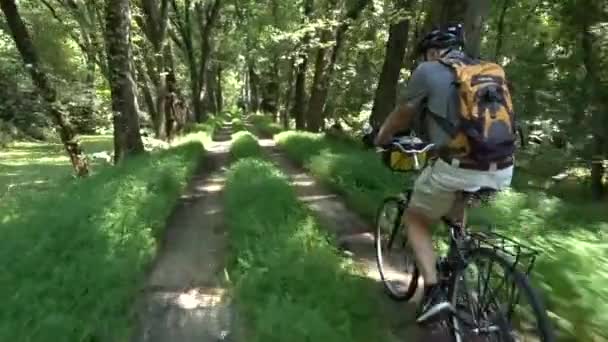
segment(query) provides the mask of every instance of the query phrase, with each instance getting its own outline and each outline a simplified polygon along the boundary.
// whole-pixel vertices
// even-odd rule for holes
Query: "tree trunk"
[[[143,65],[140,61],[136,65],[138,77],[138,82],[143,93],[143,98],[145,102],[147,111],[153,123],[157,122],[156,104],[149,85],[149,81]]]
[[[442,25],[451,22],[464,22],[466,10],[467,10],[467,0],[432,0],[429,9],[429,14],[426,18],[426,21],[424,27],[424,32],[428,32],[432,27]]]
[[[216,0],[209,2],[196,2],[193,7],[192,0],[184,0],[182,6],[178,5],[178,1],[172,0],[171,3],[175,17],[172,23],[176,28],[179,33],[179,37],[174,35],[173,38],[184,53],[188,65],[190,80],[191,101],[196,121],[201,122],[206,119],[205,106],[204,102],[206,81],[205,81],[208,61],[210,57],[210,39],[212,30],[219,15],[219,11],[221,6],[221,0]],[[199,36],[200,48],[200,59],[196,58],[193,39]],[[193,34],[193,29],[198,23],[198,35]],[[197,14],[195,20],[190,17],[193,13]]]
[[[155,90],[156,98],[156,108],[155,113],[157,114],[153,117],[153,121],[155,132],[156,138],[162,140],[166,140],[168,136],[166,122],[170,114],[165,110],[166,106],[166,99],[168,95],[168,92],[166,88],[166,76],[161,76],[161,81],[157,85]]]
[[[148,62],[148,71],[155,84],[156,109],[155,110],[156,115],[152,117],[156,138],[163,140],[167,139],[169,132],[167,132],[167,121],[171,113],[166,111],[167,106],[166,102],[169,94],[166,88],[167,67],[165,65],[165,40],[169,9],[169,0],[141,0],[140,4],[144,17],[143,21],[140,16],[135,18],[142,30],[145,36],[152,46],[152,58],[146,55]]]
[[[217,111],[218,113],[222,113],[223,109],[223,101],[222,80],[222,76],[223,68],[221,64],[222,63],[218,63],[216,69],[216,97],[217,105],[216,103]]]
[[[327,74],[326,67],[328,63],[327,58],[327,48],[318,48],[315,63],[315,70],[311,87],[311,93],[306,114],[306,130],[313,132],[318,132],[321,127],[322,121],[322,115],[324,103],[324,96],[322,93],[326,92],[325,78]]]
[[[300,54],[300,61],[297,66],[297,71],[295,84],[294,99],[294,103],[292,111],[292,114],[294,118],[297,131],[305,129],[305,123],[304,116],[307,97],[305,88],[306,84],[306,75],[307,69],[308,59],[307,55]]]
[[[14,0],[0,0],[0,7],[6,18],[7,23],[19,52],[27,69],[32,77],[33,82],[37,88],[45,102],[49,105],[49,113],[54,122],[57,126],[60,138],[69,157],[76,174],[81,177],[88,175],[89,172],[87,159],[76,137],[73,129],[69,123],[57,102],[56,90],[51,85],[46,74],[41,70],[38,56],[28,31],[21,17]]]
[[[488,14],[490,9],[490,2],[487,0],[468,0],[464,26],[466,41],[465,46],[465,50],[468,55],[475,58],[480,58],[481,39],[484,21]]]
[[[300,46],[300,51],[298,55],[298,63],[296,69],[296,75],[294,95],[294,103],[292,111],[292,115],[295,120],[296,129],[301,130],[305,129],[305,123],[304,114],[306,110],[307,96],[305,86],[306,88],[306,74],[308,66],[308,45],[310,41],[310,35],[307,31],[302,40]],[[306,18],[305,23],[307,23],[311,19],[313,8],[313,0],[307,0],[304,4],[304,13]]]
[[[204,103],[206,95],[205,92],[207,73],[208,63],[211,53],[211,47],[210,40],[212,31],[219,14],[221,0],[216,0],[211,4],[197,3],[196,8],[199,18],[200,43],[201,49],[201,55],[199,64],[198,79],[198,88],[195,100],[200,102],[199,108],[202,109],[202,112],[197,112],[197,121],[200,122],[206,120],[207,116]]]
[[[494,60],[498,60],[500,56],[503,44],[504,36],[504,30],[506,15],[511,3],[511,0],[504,0],[503,5],[499,17],[497,29],[496,42],[495,50],[494,55]]]
[[[375,95],[370,121],[371,125],[375,128],[379,128],[385,119],[395,106],[395,102],[399,77],[399,73],[402,66],[408,41],[409,30],[410,22],[409,18],[405,18],[400,21],[390,26],[384,61]],[[400,1],[400,9],[406,9],[411,8],[411,1]]]
[[[205,98],[204,97],[206,112],[213,114],[217,112],[216,81],[217,79],[216,75],[217,73],[215,65],[212,65],[208,68],[206,77]]]
[[[292,101],[294,89],[294,84],[295,60],[292,58],[289,66],[287,80],[287,89],[285,93],[285,105],[281,112],[281,122],[284,129],[287,130],[289,129],[289,110]]]
[[[136,97],[136,90],[134,84],[130,62],[132,58],[130,39],[130,20],[131,16],[129,0],[106,0],[106,44],[109,69],[110,83],[112,98],[112,103],[114,130],[114,162],[118,163],[132,155],[142,153],[144,150],[139,129],[138,107]]]
[[[248,68],[249,89],[250,95],[249,112],[258,112],[260,103],[259,84],[259,77],[256,72],[252,64],[250,64]]]
[[[601,80],[598,75],[598,61],[594,47],[597,40],[592,31],[592,23],[590,18],[586,16],[582,18],[582,39],[583,61],[586,73],[585,79],[585,83],[589,109],[592,115],[592,130],[593,138],[591,172],[591,189],[594,199],[601,199],[605,193],[605,188],[603,182],[605,171],[603,164],[604,155],[606,151],[606,144],[608,133],[608,126],[606,123],[605,116],[608,111],[608,107],[600,91],[601,87]]]
[[[315,68],[315,75],[311,92],[307,114],[307,131],[317,132],[322,128],[324,119],[323,115],[330,82],[337,59],[343,45],[346,33],[353,21],[357,19],[364,8],[368,4],[369,0],[358,0],[353,7],[349,9],[345,17],[335,30],[334,35],[334,45],[329,51],[325,48],[319,48]],[[323,42],[328,39],[322,39]]]
[[[426,22],[424,26],[424,31],[427,32],[434,26],[444,25],[451,22],[464,22],[465,40],[465,51],[470,55],[474,57],[479,57],[481,41],[481,36],[484,18],[488,15],[490,4],[488,0],[452,0],[448,1],[442,0],[432,0]]]

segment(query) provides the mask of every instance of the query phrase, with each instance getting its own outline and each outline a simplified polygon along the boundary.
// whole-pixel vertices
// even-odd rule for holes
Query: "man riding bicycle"
[[[478,68],[481,73],[468,78],[461,67],[468,65],[481,66],[480,62],[467,57],[462,50],[464,43],[462,24],[456,24],[434,29],[419,42],[418,51],[423,61],[413,72],[404,93],[399,97],[396,107],[383,124],[375,140],[375,145],[388,144],[396,131],[411,127],[423,133],[423,138],[437,146],[435,157],[416,179],[410,204],[403,217],[403,223],[407,229],[408,239],[424,278],[424,295],[416,322],[426,322],[451,308],[447,296],[438,284],[435,253],[433,249],[430,227],[443,216],[447,216],[461,223],[464,215],[464,203],[456,197],[463,191],[474,192],[482,188],[501,189],[509,186],[512,178],[513,164],[514,134],[511,138],[514,125],[511,101],[503,74],[496,69]],[[466,111],[466,98],[472,89],[471,101],[479,101],[484,103]],[[493,68],[501,68],[493,63]],[[452,148],[460,144],[459,148]]]

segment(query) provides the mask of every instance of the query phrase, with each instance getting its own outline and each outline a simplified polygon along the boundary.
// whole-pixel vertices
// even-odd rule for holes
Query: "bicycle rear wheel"
[[[390,197],[384,200],[378,211],[376,219],[376,227],[374,236],[375,242],[377,266],[386,291],[391,298],[403,301],[408,300],[415,294],[418,283],[419,272],[415,262],[414,256],[409,247],[405,233],[401,231],[401,217],[409,201],[410,193],[408,192],[404,198],[394,197]]]
[[[457,314],[453,316],[453,337],[455,341],[545,342],[555,342],[554,332],[543,303],[540,297],[530,284],[526,275],[514,267],[514,262],[490,249],[484,248],[476,248],[468,255],[467,266],[454,276],[454,282],[450,295],[452,304]]]

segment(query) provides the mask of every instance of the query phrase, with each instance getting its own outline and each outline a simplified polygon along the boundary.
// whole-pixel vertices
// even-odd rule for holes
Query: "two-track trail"
[[[138,327],[134,338],[135,342],[191,342],[234,341],[237,333],[235,326],[235,311],[224,284],[224,271],[227,243],[227,232],[225,228],[222,207],[222,194],[225,178],[225,173],[232,130],[230,126],[225,126],[217,131],[210,146],[206,146],[207,152],[194,176],[169,219],[159,253],[146,281],[138,306]]]
[[[437,342],[450,340],[443,330],[437,331],[419,328],[414,322],[415,304],[391,301],[383,292],[381,281],[376,267],[373,227],[359,215],[347,207],[341,197],[316,180],[300,167],[289,160],[276,145],[272,139],[261,138],[259,142],[273,162],[287,175],[299,198],[303,202],[312,210],[319,221],[336,236],[339,246],[344,252],[346,256],[352,258],[361,268],[367,276],[377,282],[377,288],[378,300],[382,303],[383,313],[391,328],[391,334],[394,341],[420,341]],[[415,296],[416,301],[420,299],[421,290]]]

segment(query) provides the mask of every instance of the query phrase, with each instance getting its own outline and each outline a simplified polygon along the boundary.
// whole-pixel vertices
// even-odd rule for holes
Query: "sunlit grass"
[[[0,341],[127,341],[131,337],[134,318],[132,308],[147,267],[155,254],[166,220],[188,179],[203,155],[203,147],[200,140],[192,140],[171,149],[134,157],[119,166],[102,168],[88,178],[65,181],[47,191],[23,190],[5,197],[0,203],[0,258],[3,262],[3,269],[0,273],[0,301],[4,304],[0,314]],[[55,146],[23,145],[36,148],[42,154],[57,150]],[[102,139],[87,142],[104,148]],[[61,172],[69,172],[69,166],[62,165]]]
[[[258,159],[244,158],[233,164],[228,173],[225,200],[227,221],[229,226],[231,249],[230,277],[234,284],[240,310],[247,323],[250,341],[385,341],[389,330],[384,320],[376,296],[376,287],[372,280],[367,278],[348,260],[340,256],[330,239],[319,226],[314,218],[298,201],[285,176],[271,163]]]
[[[266,137],[271,137],[278,133],[282,132],[284,129],[279,123],[273,122],[272,118],[267,115],[260,114],[257,114],[249,116],[249,120],[259,133]]]
[[[261,148],[256,137],[249,132],[245,131],[241,131],[232,135],[232,139],[233,141],[230,148],[230,154],[233,159],[234,160],[247,157],[258,156],[261,154]]]
[[[599,341],[608,338],[605,328],[608,324],[608,234],[608,214],[606,202],[593,202],[581,195],[580,186],[570,190],[575,192],[575,196],[571,196],[566,187],[555,187],[546,192],[527,185],[530,180],[528,173],[516,171],[516,189],[502,193],[489,208],[477,209],[471,212],[471,222],[475,228],[486,229],[487,224],[495,225],[497,230],[541,251],[533,272],[533,282],[542,292],[552,316],[559,327],[560,340]],[[371,219],[382,198],[387,194],[396,193],[404,189],[407,180],[403,174],[393,173],[383,166],[378,155],[361,149],[357,146],[336,142],[321,135],[299,132],[285,132],[274,137],[289,157],[302,165],[318,178],[343,194],[353,208]],[[550,170],[541,168],[545,163],[527,163],[525,167],[539,169],[547,175],[541,181],[556,173],[564,163],[556,162]]]
[[[43,188],[51,183],[71,178],[72,172],[69,159],[64,150],[63,145],[56,143],[17,142],[4,149],[0,149],[0,198],[7,193],[24,190],[31,188]],[[87,154],[113,150],[113,141],[111,135],[103,135],[99,136],[84,136],[80,137],[84,149]],[[91,159],[93,169],[104,166],[104,164],[93,159]]]

